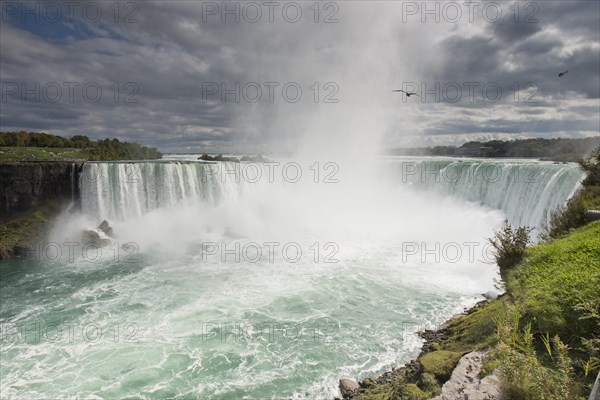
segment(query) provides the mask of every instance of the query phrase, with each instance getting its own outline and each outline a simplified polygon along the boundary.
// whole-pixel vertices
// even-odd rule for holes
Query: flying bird
[[[558,74],[558,77],[561,77],[569,72],[567,71],[569,70],[565,70],[565,72],[562,72]]]
[[[401,92],[405,93],[407,97],[409,97],[413,95],[415,95],[419,97],[419,95],[417,93],[413,92],[407,92],[403,90],[393,90],[393,92]]]

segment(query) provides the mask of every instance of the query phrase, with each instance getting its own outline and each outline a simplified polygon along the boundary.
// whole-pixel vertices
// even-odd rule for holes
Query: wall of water
[[[440,159],[390,158],[386,161],[391,164],[395,178],[404,184],[423,190],[432,190],[446,195],[450,195],[491,208],[503,211],[511,224],[532,227],[539,231],[549,222],[553,211],[562,206],[578,189],[585,174],[573,162],[568,164],[525,160]]]
[[[138,217],[154,209],[165,208],[197,201],[215,205],[220,199],[235,197],[239,189],[235,179],[224,180],[216,171],[215,164],[182,161],[180,162],[94,162],[85,164],[80,179],[80,188],[83,212],[91,216],[116,221]]]
[[[540,232],[551,217],[552,212],[564,204],[577,191],[584,174],[576,165],[525,160],[506,160],[389,158],[384,161],[382,177],[390,179],[389,185],[405,185],[418,190],[433,191],[502,211],[511,224],[534,227]],[[253,187],[246,180],[232,173],[223,175],[222,170],[239,171],[240,164],[230,163],[213,164],[188,161],[134,162],[133,163],[115,162],[85,163],[80,179],[80,189],[83,213],[97,218],[118,221],[141,216],[151,210],[201,202],[210,205],[216,205],[224,199],[235,200],[244,188]]]

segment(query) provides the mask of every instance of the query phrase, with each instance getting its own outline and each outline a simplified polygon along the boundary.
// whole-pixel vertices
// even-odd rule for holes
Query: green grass
[[[577,342],[590,333],[592,322],[581,320],[582,312],[577,309],[579,305],[592,300],[600,304],[600,222],[598,221],[574,231],[568,236],[529,248],[525,260],[509,274],[509,288],[515,301],[520,305],[525,318],[533,324],[534,330],[558,334],[569,343]]]
[[[30,160],[39,161],[50,161],[73,160],[87,160],[91,157],[87,149],[62,148],[52,148],[30,147],[0,147],[0,161],[26,161]]]
[[[493,301],[482,305],[473,310],[466,315],[462,315],[455,318],[449,322],[448,327],[450,334],[449,338],[440,345],[438,349],[456,352],[465,353],[476,350],[481,350],[495,345],[497,340],[496,335],[496,322],[504,306],[501,301]]]
[[[425,354],[419,361],[424,372],[429,373],[442,380],[446,380],[450,378],[452,372],[458,363],[463,354],[461,352],[457,352],[445,350],[438,350]]]

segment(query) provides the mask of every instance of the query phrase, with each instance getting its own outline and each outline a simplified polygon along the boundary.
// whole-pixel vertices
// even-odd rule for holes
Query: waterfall
[[[214,164],[195,162],[91,162],[84,165],[80,178],[80,193],[82,200],[82,209],[85,213],[99,218],[120,221],[140,216],[154,209],[173,207],[181,203],[202,202],[216,204],[220,199],[235,196],[237,192],[235,180],[226,181],[221,179],[221,175],[215,173]]]
[[[455,196],[468,201],[503,211],[511,224],[532,227],[539,231],[549,223],[553,211],[563,205],[576,192],[585,173],[572,163],[558,163],[523,160],[485,160],[429,159],[425,160],[403,159],[396,163],[395,174],[400,173],[402,182],[418,189],[433,190],[443,194]]]
[[[417,159],[395,158],[384,164],[384,173],[393,175],[392,185],[404,184],[412,189],[435,191],[494,209],[502,210],[511,224],[532,227],[539,231],[549,222],[552,212],[565,203],[577,190],[584,175],[577,165],[521,160]],[[239,164],[231,163],[214,164],[181,160],[168,161],[136,162],[90,162],[85,164],[79,179],[83,212],[96,218],[120,221],[140,216],[154,209],[174,207],[183,204],[203,203],[216,205],[224,199],[236,199],[244,186],[244,179],[239,180],[215,172],[217,168],[235,170]]]

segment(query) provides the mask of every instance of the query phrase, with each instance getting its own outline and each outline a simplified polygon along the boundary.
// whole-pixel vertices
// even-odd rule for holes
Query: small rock
[[[585,213],[585,217],[587,221],[592,222],[600,219],[600,211],[598,210],[589,210]]]
[[[369,388],[375,386],[376,384],[374,380],[370,378],[367,378],[361,382],[360,383],[359,385],[364,388]]]
[[[357,382],[351,379],[347,378],[343,378],[339,380],[339,385],[343,398],[349,398],[351,397],[358,391],[360,387]]]
[[[491,290],[487,292],[482,294],[486,299],[491,300],[496,300],[499,296],[499,292],[495,291],[496,290]]]
[[[112,227],[110,227],[109,223],[105,220],[104,219],[100,225],[96,228],[104,232],[107,236],[112,237],[113,235],[113,231]]]

